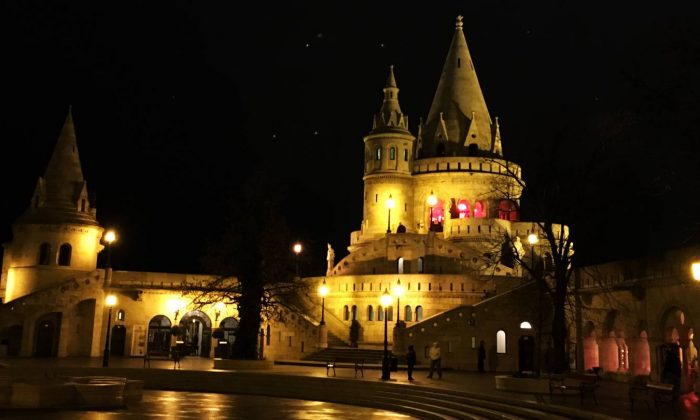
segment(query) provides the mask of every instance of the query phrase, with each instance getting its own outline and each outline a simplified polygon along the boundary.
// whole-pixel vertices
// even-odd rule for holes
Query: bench
[[[586,396],[591,396],[596,405],[598,405],[595,390],[599,387],[598,380],[598,376],[594,374],[565,373],[567,374],[551,374],[549,378],[550,395],[558,391],[565,401],[567,394],[578,394],[582,405]]]
[[[326,362],[327,375],[328,377],[331,369],[332,369],[335,377],[336,375],[336,370],[335,370],[337,362],[354,363],[355,379],[357,376],[358,372],[360,372],[362,377],[364,377],[364,359],[358,360],[341,360],[335,359]]]
[[[659,415],[659,406],[665,404],[671,406],[674,417],[677,417],[675,404],[676,398],[675,390],[673,384],[659,383],[648,381],[648,376],[637,376],[630,381],[628,392],[630,403],[630,410],[633,414],[635,403],[644,402],[650,411],[652,408],[652,402],[657,416]]]

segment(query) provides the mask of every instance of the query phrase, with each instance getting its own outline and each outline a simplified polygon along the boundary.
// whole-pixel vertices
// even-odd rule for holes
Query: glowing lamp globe
[[[302,252],[303,248],[301,243],[295,243],[293,246],[293,252],[298,255],[299,254]]]
[[[530,234],[529,234],[527,239],[529,244],[532,245],[537,244],[539,241],[538,237],[536,234],[532,233]]]
[[[428,197],[427,202],[429,206],[434,207],[437,203],[437,198],[433,193],[433,191],[432,190],[430,194]]]
[[[104,235],[104,241],[109,244],[110,244],[116,241],[116,234],[114,230],[108,230]]]
[[[404,293],[405,291],[403,286],[401,285],[400,280],[397,280],[397,284],[394,286],[393,290],[393,294],[398,297],[401,297]]]
[[[700,261],[696,262],[691,263],[691,270],[692,276],[695,281],[700,281]]]
[[[106,296],[105,302],[106,306],[111,307],[115,306],[117,302],[117,298],[115,295],[111,295]]]
[[[329,291],[329,289],[324,280],[324,282],[320,285],[318,289],[318,293],[320,297],[324,298],[328,295]]]
[[[383,307],[387,307],[391,305],[392,301],[392,298],[387,289],[381,296],[380,301]]]
[[[395,203],[395,202],[391,195],[390,195],[388,199],[386,201],[386,206],[388,209],[392,209],[394,207]]]

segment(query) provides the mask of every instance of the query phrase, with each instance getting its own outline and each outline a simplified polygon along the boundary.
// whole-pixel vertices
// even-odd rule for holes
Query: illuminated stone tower
[[[72,116],[69,110],[59,138],[43,177],[39,177],[29,207],[13,225],[13,241],[5,245],[0,286],[4,303],[64,281],[81,273],[95,271],[97,255],[103,248],[99,243],[103,231],[96,219],[96,209],[92,207],[88,197],[87,186],[82,174]]]
[[[408,130],[408,117],[402,113],[398,99],[398,90],[392,65],[391,65],[385,88],[383,89],[384,97],[380,110],[375,114],[371,132],[364,137],[365,149],[363,224],[362,234],[368,237],[383,235],[388,231],[395,232],[399,223],[405,225],[408,231],[413,230],[412,182],[411,173],[415,137]],[[388,203],[394,204],[390,210]]]

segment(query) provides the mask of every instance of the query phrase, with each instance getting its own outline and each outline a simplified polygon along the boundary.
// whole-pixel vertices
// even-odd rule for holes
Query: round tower
[[[372,239],[390,232],[396,233],[401,223],[408,232],[415,231],[412,202],[413,198],[413,188],[411,175],[415,137],[408,131],[408,118],[402,113],[398,99],[398,89],[391,65],[386,85],[383,90],[384,98],[380,110],[375,115],[371,132],[364,137],[365,151],[363,220],[360,239]]]
[[[43,177],[39,177],[29,207],[12,226],[13,240],[4,246],[2,273],[0,288],[4,303],[67,280],[73,277],[96,269],[97,255],[103,247],[100,243],[103,229],[96,220],[96,209],[91,206],[79,158],[71,111],[69,111],[61,133]]]

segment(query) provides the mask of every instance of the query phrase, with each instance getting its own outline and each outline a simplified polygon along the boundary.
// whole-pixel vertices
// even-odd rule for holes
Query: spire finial
[[[456,22],[455,27],[457,29],[462,29],[463,27],[463,17],[462,15],[458,15],[456,18]]]
[[[394,66],[390,64],[389,74],[387,79],[386,86],[388,88],[396,88],[397,86],[394,74]]]

